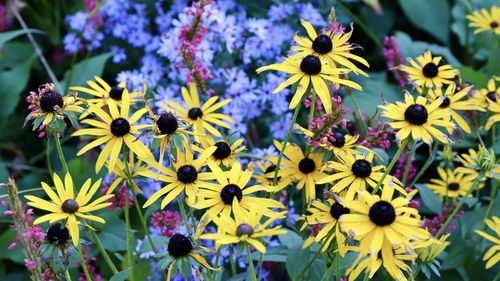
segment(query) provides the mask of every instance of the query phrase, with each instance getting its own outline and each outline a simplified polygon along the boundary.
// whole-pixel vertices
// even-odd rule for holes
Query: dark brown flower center
[[[158,129],[162,135],[167,134],[171,134],[175,132],[178,128],[178,121],[176,117],[172,114],[168,112],[163,112],[157,120],[156,123]]]
[[[121,118],[114,119],[111,124],[110,127],[111,133],[116,136],[119,137],[121,137],[129,133],[130,131],[130,126],[129,122],[125,119],[120,117]]]
[[[253,234],[254,230],[252,226],[248,224],[244,223],[243,223],[239,225],[238,226],[236,231],[236,235],[240,237],[241,236],[246,235],[250,236]]]
[[[109,92],[109,97],[113,99],[113,100],[120,101],[122,98],[123,93],[124,89],[118,85],[116,85],[112,87]]]
[[[487,98],[494,102],[498,101],[497,100],[497,97],[496,92],[492,91],[490,92],[488,92],[486,96],[487,96]]]
[[[455,191],[459,189],[459,184],[457,183],[449,183],[447,187],[449,189],[447,190]]]
[[[440,106],[440,108],[447,108],[450,104],[451,103],[449,98],[448,97],[444,97],[444,98],[441,103]]]
[[[215,159],[222,160],[230,156],[232,151],[231,150],[231,149],[227,142],[223,141],[218,141],[220,142],[215,143],[216,148],[217,147],[214,153],[213,152],[213,156]]]
[[[59,93],[52,91],[48,91],[43,94],[42,95],[40,99],[40,108],[45,112],[53,112],[55,111],[54,107],[57,106],[60,108],[63,108],[64,102],[62,97]]]
[[[79,207],[78,203],[75,200],[71,199],[67,199],[62,203],[61,208],[63,212],[72,214],[78,211]]]
[[[326,54],[330,52],[333,48],[332,39],[328,36],[323,34],[316,37],[313,42],[312,47],[314,51],[320,54]]]
[[[500,24],[496,21],[492,21],[490,24],[490,27],[493,28],[497,28],[499,25]]]
[[[319,58],[315,56],[311,55],[309,55],[302,59],[300,66],[301,71],[308,75],[316,75],[320,73],[322,68],[321,62]]]
[[[306,174],[310,173],[314,171],[316,167],[315,166],[315,162],[310,158],[306,157],[300,161],[298,167],[301,172],[305,174]]]
[[[54,244],[60,245],[64,243],[68,240],[69,236],[69,232],[67,228],[65,227],[61,228],[61,224],[59,223],[55,223],[50,226],[47,232],[46,237],[47,241],[52,244],[56,243]]]
[[[413,125],[421,125],[427,122],[428,114],[426,107],[422,105],[418,104],[411,104],[406,110],[404,114],[405,118],[406,121]]]
[[[177,177],[179,181],[186,184],[196,182],[198,173],[195,167],[191,165],[182,165],[177,171]]]
[[[191,242],[188,237],[185,236],[180,234],[175,234],[169,239],[167,250],[170,255],[175,258],[179,258],[187,255],[192,251],[193,247],[192,243]]]
[[[428,78],[433,78],[437,76],[438,74],[438,66],[432,62],[428,63],[423,67],[423,75]]]
[[[357,159],[353,164],[351,168],[351,170],[356,177],[365,178],[369,177],[371,175],[372,169],[371,163],[366,160],[362,159]]]
[[[348,214],[350,213],[350,209],[346,208],[339,203],[337,202],[336,202],[331,206],[330,211],[331,216],[337,220],[344,214]]]
[[[197,107],[195,108],[191,108],[188,112],[188,117],[193,120],[197,120],[197,119],[202,117],[203,115],[203,113],[201,109]]]
[[[229,205],[233,204],[232,203],[235,196],[239,202],[242,198],[242,191],[240,187],[234,184],[228,184],[221,190],[220,195],[221,198],[224,203]]]
[[[344,146],[345,144],[345,135],[341,132],[337,130],[332,130],[332,134],[334,139],[335,139],[332,144],[333,144],[334,147],[340,148]]]
[[[375,224],[379,226],[384,226],[392,224],[395,221],[396,217],[395,210],[393,206],[389,202],[385,201],[379,201],[374,204],[371,207],[369,211],[369,217],[371,221]]]

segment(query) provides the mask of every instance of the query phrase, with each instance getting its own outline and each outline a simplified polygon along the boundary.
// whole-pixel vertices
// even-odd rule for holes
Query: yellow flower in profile
[[[243,144],[244,140],[240,138],[235,140],[232,142],[229,140],[221,140],[215,141],[212,136],[200,137],[200,146],[196,145],[193,145],[193,150],[199,152],[200,152],[207,148],[215,146],[216,148],[215,152],[211,155],[209,159],[219,165],[222,165],[229,168],[237,161],[236,158],[240,152],[242,152],[246,148]]]
[[[141,172],[148,170],[148,168],[143,161],[139,159],[135,160],[135,156],[133,152],[129,152],[128,161],[126,161],[126,167],[125,162],[122,162],[122,160],[118,159],[112,172],[116,177],[112,182],[107,191],[106,194],[110,194],[113,193],[117,186],[127,181],[128,177],[127,176],[127,166],[129,171],[130,171],[132,180],[131,184],[134,191],[142,194],[142,190],[138,187],[134,180],[139,176]]]
[[[479,105],[485,109],[488,107],[491,102],[499,104],[500,102],[500,86],[497,87],[496,84],[495,79],[490,79],[487,84],[486,88],[478,89],[474,94],[473,98]]]
[[[438,167],[437,169],[440,179],[431,179],[429,183],[424,184],[441,197],[457,197],[464,196],[472,185],[474,178],[471,177],[456,170],[449,169],[445,172],[444,168]],[[480,184],[477,188],[481,188],[484,184]]]
[[[298,82],[298,87],[289,105],[290,110],[295,108],[300,102],[308,90],[311,84],[319,97],[327,113],[332,113],[332,104],[330,91],[325,80],[334,83],[337,87],[344,85],[361,91],[362,89],[360,85],[350,80],[338,78],[338,75],[347,73],[351,70],[343,68],[333,68],[328,64],[326,59],[321,60],[318,56],[312,55],[308,55],[297,60],[287,58],[281,63],[261,67],[256,70],[259,73],[269,70],[275,70],[284,72],[293,75],[273,90],[274,94],[279,92],[285,88]]]
[[[415,251],[418,256],[418,260],[423,261],[421,262],[428,263],[434,261],[444,250],[450,243],[446,241],[450,234],[445,234],[447,235],[443,235],[438,239],[432,238],[427,241],[425,241],[414,247]]]
[[[263,243],[258,239],[261,238],[283,234],[288,232],[279,225],[269,229],[270,224],[279,218],[284,218],[285,212],[276,213],[275,215],[262,222],[263,216],[259,209],[259,206],[255,205],[249,210],[242,208],[238,202],[237,198],[233,198],[232,208],[234,216],[234,219],[230,216],[209,211],[212,220],[217,226],[217,233],[202,234],[200,239],[215,240],[217,250],[221,245],[236,244],[242,242],[247,243],[252,246],[261,253],[265,253],[266,249]]]
[[[276,163],[271,160],[269,156],[268,159],[262,162],[258,160],[256,163],[262,173],[261,176],[257,174],[253,176],[260,185],[267,186],[270,188],[269,192],[276,192],[282,190],[290,184],[292,183],[293,179],[292,177],[284,177],[278,176],[275,187],[273,185],[274,177],[276,169]]]
[[[443,86],[443,84],[451,84],[454,78],[458,73],[458,71],[447,64],[441,65],[443,59],[439,56],[433,57],[431,52],[427,51],[422,55],[416,58],[417,62],[411,58],[407,58],[410,65],[401,65],[399,69],[409,74],[409,79],[414,82],[417,86],[424,87],[431,89],[435,87],[439,88]]]
[[[488,249],[483,258],[483,261],[489,260],[488,261],[485,266],[487,270],[488,269],[494,266],[500,259],[500,251],[499,253],[500,247],[500,220],[497,216],[493,216],[492,219],[485,219],[485,222],[488,227],[496,233],[496,237],[493,236],[485,232],[480,230],[476,230],[475,233],[492,242],[494,245]]]
[[[445,92],[442,88],[431,89],[427,92],[430,102],[438,100],[442,101],[438,108],[448,109],[451,114],[452,120],[463,130],[467,133],[471,133],[471,129],[467,122],[457,111],[461,111],[474,110],[485,111],[474,99],[467,99],[467,96],[472,86],[466,87],[458,91],[457,90],[457,86],[454,82],[447,87]],[[422,94],[422,90],[420,87],[419,90]]]
[[[474,33],[475,34],[483,32],[492,31],[496,34],[500,34],[500,7],[496,6],[492,6],[489,12],[484,7],[479,11],[475,11],[471,14],[467,15],[466,17],[470,22],[468,26],[475,28]]]
[[[483,160],[480,155],[481,149],[480,147],[479,153],[472,149],[468,149],[468,153],[464,153],[458,156],[459,160],[463,166],[456,168],[457,172],[463,173],[469,176],[473,179],[477,178],[480,172]],[[498,178],[500,175],[500,165],[495,163],[490,167],[486,168],[484,176],[487,178]]]
[[[315,55],[322,59],[327,58],[329,66],[334,67],[338,64],[351,70],[355,73],[367,76],[365,72],[359,69],[351,60],[358,62],[369,68],[368,62],[363,58],[351,53],[356,47],[348,43],[353,31],[343,34],[330,32],[332,31],[325,31],[318,35],[311,23],[301,18],[301,24],[306,30],[309,38],[302,37],[297,35],[294,36],[294,40],[300,45],[291,47],[292,50],[298,52],[289,58],[293,59],[305,57],[309,55]]]
[[[141,142],[137,138],[140,133],[139,130],[150,125],[139,125],[135,124],[148,110],[145,108],[138,110],[129,117],[130,103],[128,91],[123,91],[120,110],[118,109],[117,104],[114,100],[109,100],[107,104],[110,114],[104,111],[101,107],[95,106],[90,106],[88,111],[95,114],[100,120],[89,119],[85,119],[80,122],[93,126],[93,128],[87,128],[76,131],[72,136],[82,136],[87,135],[97,137],[97,139],[91,142],[78,151],[77,156],[81,155],[95,147],[105,144],[105,146],[101,152],[96,162],[96,174],[100,171],[106,161],[108,161],[108,171],[110,172],[114,170],[116,162],[118,161],[120,153],[124,144],[139,157],[145,161],[154,161],[154,157],[148,148]]]
[[[186,195],[186,202],[189,206],[193,206],[196,201],[196,195],[199,191],[199,189],[206,181],[215,178],[212,172],[201,172],[201,170],[206,164],[208,157],[215,151],[215,147],[208,148],[199,155],[197,159],[195,159],[192,151],[186,147],[183,151],[178,148],[176,161],[173,165],[174,170],[165,167],[161,164],[159,172],[155,171],[158,165],[154,165],[153,169],[139,172],[140,175],[153,179],[162,181],[167,184],[153,194],[145,203],[143,208],[150,206],[162,196],[168,194],[163,199],[161,203],[161,209],[165,208],[169,203],[180,195],[180,193],[184,191]]]
[[[146,91],[146,86],[144,86],[143,93],[139,93],[135,92],[130,93],[126,87],[125,81],[121,83],[112,87],[100,77],[94,75],[95,82],[91,80],[86,81],[89,88],[78,86],[68,88],[71,90],[89,94],[96,98],[85,99],[92,106],[102,107],[108,104],[108,100],[112,100],[116,102],[118,106],[122,105],[121,103],[124,93],[129,97],[129,101],[126,103],[133,104],[142,100]]]
[[[500,121],[500,103],[496,102],[490,102],[488,109],[489,111],[493,113],[488,119],[485,125],[485,129],[488,130],[496,123]]]
[[[218,96],[213,96],[210,98],[202,105],[200,101],[196,83],[191,82],[189,86],[189,91],[184,87],[181,88],[182,95],[187,107],[186,108],[171,100],[166,101],[167,105],[163,104],[160,106],[169,111],[175,111],[194,128],[195,135],[203,135],[207,131],[214,136],[220,137],[221,133],[211,124],[219,125],[218,126],[229,129],[231,127],[229,123],[234,123],[234,120],[230,117],[224,114],[215,112],[231,101],[231,99],[227,99],[217,102],[219,98]]]
[[[322,244],[321,251],[327,251],[333,239],[335,239],[340,255],[344,257],[347,251],[345,235],[340,231],[340,227],[338,221],[341,216],[350,213],[350,209],[346,208],[332,198],[330,198],[323,202],[318,199],[312,201],[307,209],[310,214],[305,216],[305,222],[309,225],[316,225],[320,224],[324,226],[315,236],[314,241],[318,242]]]
[[[449,143],[450,141],[447,135],[434,127],[437,126],[450,130],[455,126],[451,121],[450,112],[447,108],[439,108],[443,101],[442,99],[438,99],[429,104],[425,97],[419,96],[415,100],[411,94],[405,93],[405,103],[397,102],[394,104],[388,104],[380,107],[383,109],[383,116],[391,120],[390,124],[397,132],[396,138],[400,140],[406,139],[410,135],[415,142],[421,140],[428,144],[433,143],[433,137],[443,143]]]
[[[56,191],[55,193],[47,183],[41,182],[42,187],[52,202],[46,200],[32,195],[26,195],[25,198],[29,201],[27,205],[49,212],[49,214],[44,215],[35,220],[33,224],[39,224],[48,221],[52,223],[62,220],[66,220],[66,226],[68,229],[74,245],[77,246],[79,242],[79,219],[90,220],[102,223],[106,223],[103,219],[89,213],[97,210],[105,208],[111,205],[107,200],[115,195],[104,195],[92,202],[89,202],[98,189],[102,180],[97,180],[91,187],[91,179],[86,180],[75,198],[74,189],[75,189],[71,175],[67,173],[64,178],[64,184],[58,175],[54,173],[53,178]]]
[[[380,181],[384,173],[385,166],[381,165],[373,166],[374,153],[369,153],[368,155],[358,154],[341,154],[337,155],[337,161],[329,161],[326,166],[333,169],[337,172],[318,180],[318,184],[332,183],[331,191],[335,193],[339,193],[346,190],[345,199],[353,200],[356,194],[367,189],[367,184],[373,188],[375,188]],[[391,181],[401,193],[406,194],[403,188],[399,187],[402,185],[397,178],[388,175],[384,180],[385,185],[390,183]]]
[[[407,207],[410,199],[405,197],[399,197],[393,198],[395,188],[390,185],[382,185],[382,196],[372,195],[365,191],[359,192],[356,200],[340,200],[340,204],[350,209],[351,213],[343,215],[339,219],[340,225],[342,230],[360,242],[359,249],[362,254],[368,254],[375,255],[382,250],[384,243],[389,245],[411,247],[410,242],[413,240],[426,239],[430,237],[430,233],[421,227],[420,216],[416,208]]]
[[[300,190],[305,187],[305,194],[306,202],[310,202],[316,198],[316,186],[327,174],[323,172],[324,166],[323,160],[324,156],[324,152],[316,153],[310,153],[306,156],[298,145],[290,143],[287,143],[283,155],[287,158],[283,158],[280,164],[280,168],[278,172],[278,176],[283,177],[292,178],[297,181],[297,189]],[[279,151],[283,145],[279,141],[275,140],[273,142]],[[277,163],[277,157],[273,156],[269,158],[275,163]]]
[[[405,277],[405,272],[411,274],[411,267],[404,262],[410,262],[414,260],[414,258],[411,254],[407,253],[404,247],[392,247],[389,243],[385,243],[381,251],[379,251],[377,255],[367,256],[363,254],[359,254],[357,258],[346,272],[349,277],[348,281],[355,281],[363,271],[368,275],[371,279],[378,270],[379,270],[382,265],[394,280],[403,281],[409,280]],[[350,247],[354,250],[358,250],[358,247]]]

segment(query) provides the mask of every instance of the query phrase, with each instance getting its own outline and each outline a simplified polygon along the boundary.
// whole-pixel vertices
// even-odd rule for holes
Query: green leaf
[[[287,272],[291,279],[293,280],[297,279],[306,266],[311,260],[316,255],[309,249],[304,249],[300,248],[295,248],[290,250],[286,262],[286,266]],[[319,256],[318,256],[304,274],[304,280],[321,280],[324,272],[323,259]]]
[[[102,73],[105,65],[107,61],[112,55],[111,53],[106,53],[99,55],[79,62],[73,66],[73,72],[69,68],[64,75],[64,79],[61,83],[61,87],[65,90],[68,86],[84,86],[87,84],[85,82],[88,80],[94,79],[94,76],[100,76]]]
[[[286,262],[289,249],[286,248],[282,246],[278,246],[280,247],[276,247],[268,248],[266,252],[263,256],[263,261],[278,262]],[[260,252],[255,252],[253,253],[252,254],[252,259],[255,260],[259,260],[260,256]]]
[[[434,44],[429,43],[421,41],[413,41],[410,36],[403,32],[396,32],[395,36],[402,53],[406,57],[410,57],[414,58],[418,56],[423,54],[426,50],[430,50],[434,55],[439,55],[444,57],[447,63],[455,67],[458,67],[462,65],[458,59],[454,56],[448,48]]]
[[[427,32],[439,40],[443,43],[447,44],[449,39],[449,33],[448,35],[450,15],[449,14],[450,8],[447,0],[397,0],[405,14],[415,26]]]
[[[33,56],[22,63],[18,64],[11,69],[0,72],[0,104],[2,105],[2,109],[0,112],[0,119],[4,118],[12,113],[15,109],[21,98],[21,94],[25,88],[29,79],[30,73],[30,69],[35,57]]]
[[[287,234],[279,235],[278,238],[281,244],[289,249],[295,248],[300,246],[301,247],[303,243],[303,241],[300,235],[299,235],[295,232],[291,230],[287,230]]]
[[[465,66],[459,68],[463,81],[469,82],[473,84],[474,86],[479,88],[484,87],[485,87],[488,81],[488,77],[485,73],[476,71],[473,69],[469,67]]]
[[[437,214],[441,212],[442,210],[442,204],[438,196],[431,190],[424,185],[422,184],[417,184],[415,185],[419,191],[419,193],[425,206],[429,208],[433,213]]]
[[[115,212],[109,219],[105,219],[106,223],[103,228],[98,231],[97,234],[103,246],[106,250],[113,251],[125,251],[127,248],[126,240],[126,236],[124,231],[125,227],[125,222],[118,217],[119,212]],[[97,227],[101,225],[96,225]]]
[[[24,264],[24,259],[25,257],[21,249],[21,245],[17,245],[17,247],[12,250],[8,250],[9,245],[14,242],[16,241],[16,231],[13,229],[9,229],[2,233],[0,237],[0,249],[2,249],[2,251],[0,251],[0,260],[4,259],[8,259],[15,262],[19,264]]]
[[[132,269],[128,268],[113,275],[109,280],[110,281],[122,281],[126,280],[129,275]]]
[[[28,31],[32,33],[39,34],[44,34],[44,32],[40,30],[36,29],[29,29],[23,30],[25,29],[19,29],[21,30],[16,30],[4,32],[0,33],[0,48],[3,48],[4,44],[13,39],[19,36],[27,33]]]

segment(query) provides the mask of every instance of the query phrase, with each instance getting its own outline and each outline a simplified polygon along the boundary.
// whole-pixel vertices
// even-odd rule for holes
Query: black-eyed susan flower
[[[101,107],[95,106],[90,106],[88,111],[96,115],[101,120],[89,119],[85,119],[80,122],[94,127],[77,130],[72,136],[81,136],[88,135],[98,138],[85,146],[76,154],[79,156],[91,149],[100,145],[105,144],[96,162],[96,172],[99,172],[106,161],[108,161],[108,169],[110,173],[114,168],[124,144],[139,157],[145,161],[154,161],[154,157],[150,151],[143,143],[138,140],[139,130],[149,126],[145,125],[134,124],[147,112],[146,108],[140,109],[133,113],[129,118],[130,107],[130,103],[128,91],[123,91],[121,102],[121,106],[118,110],[117,103],[113,100],[109,100],[107,104],[110,114],[104,111]]]
[[[313,26],[308,21],[301,19],[301,24],[306,30],[309,38],[302,37],[297,35],[293,37],[298,46],[292,46],[292,50],[298,52],[291,56],[290,59],[302,58],[311,55],[315,55],[322,59],[327,58],[330,66],[333,67],[340,65],[349,69],[355,73],[367,76],[365,72],[359,69],[352,61],[355,61],[369,67],[368,61],[350,52],[356,48],[353,45],[348,43],[353,31],[347,33],[341,34],[332,33],[331,31],[325,31],[318,35]]]
[[[429,104],[425,97],[419,96],[415,100],[411,94],[405,93],[405,103],[398,102],[391,104],[380,106],[383,110],[383,116],[391,119],[390,125],[397,131],[397,139],[401,140],[405,139],[411,135],[412,138],[415,142],[421,140],[428,144],[433,142],[433,137],[443,143],[449,143],[450,141],[447,135],[436,128],[438,126],[450,130],[455,126],[451,121],[450,111],[446,108],[439,108],[443,101],[438,99]]]
[[[196,85],[196,83],[191,82],[189,86],[189,91],[184,87],[181,88],[182,95],[187,108],[171,100],[167,100],[165,104],[161,105],[164,109],[177,112],[180,116],[194,128],[195,135],[204,135],[206,131],[207,131],[214,136],[220,137],[221,134],[212,124],[228,129],[231,127],[229,123],[234,123],[234,120],[230,117],[224,114],[215,112],[231,101],[231,99],[225,99],[218,102],[219,96],[213,96],[206,101],[203,105],[201,104]]]
[[[479,89],[474,93],[473,98],[481,107],[485,109],[489,106],[490,102],[496,103],[500,103],[500,86],[497,87],[496,84],[495,79],[490,79],[487,84],[486,88]]]
[[[485,222],[488,227],[496,233],[496,237],[493,236],[485,232],[480,230],[476,230],[475,233],[492,242],[494,245],[488,249],[483,258],[483,262],[487,260],[486,266],[485,264],[486,269],[488,269],[495,265],[500,259],[500,251],[499,253],[500,247],[500,220],[497,216],[493,216],[492,219],[485,219]]]
[[[106,201],[114,195],[104,195],[90,203],[91,197],[95,194],[101,183],[101,179],[97,180],[94,184],[91,185],[91,179],[86,180],[75,197],[74,186],[71,175],[67,173],[64,178],[64,184],[58,175],[54,173],[53,178],[56,191],[55,193],[47,183],[41,182],[42,188],[49,197],[52,202],[46,200],[32,195],[26,195],[25,198],[29,200],[28,205],[51,213],[38,217],[33,224],[39,224],[48,221],[52,223],[66,219],[66,226],[68,229],[74,245],[77,246],[79,242],[79,223],[78,218],[86,220],[90,220],[101,223],[106,223],[103,219],[89,213],[107,207],[112,204]]]
[[[325,80],[333,83],[338,87],[344,85],[358,90],[362,90],[360,85],[350,80],[338,78],[338,75],[347,73],[351,70],[343,68],[334,68],[329,66],[326,59],[321,60],[318,56],[312,55],[308,55],[297,60],[287,58],[281,63],[261,67],[257,69],[257,73],[269,70],[275,70],[284,72],[293,75],[272,91],[276,94],[288,86],[298,83],[297,89],[289,105],[290,110],[295,108],[300,102],[311,84],[319,97],[327,113],[332,113],[332,104],[330,91]]]
[[[111,184],[108,189],[106,193],[109,194],[113,193],[117,186],[122,183],[126,182],[128,178],[127,174],[127,170],[130,171],[130,176],[132,180],[132,187],[135,192],[142,194],[142,190],[135,184],[134,180],[139,176],[141,172],[148,170],[148,168],[142,160],[138,159],[136,160],[135,156],[133,152],[129,152],[128,159],[127,161],[123,161],[118,159],[113,170],[113,173],[116,177]]]
[[[241,152],[247,148],[243,145],[244,139],[239,138],[233,141],[221,139],[216,141],[213,137],[207,136],[200,139],[199,145],[193,145],[193,150],[198,152],[202,151],[207,148],[215,146],[216,148],[215,152],[210,156],[210,160],[214,162],[219,165],[222,165],[226,167],[231,167],[236,160],[237,154]]]
[[[57,222],[57,223],[52,224],[47,231],[45,238],[48,243],[53,244],[58,246],[62,246],[66,244],[66,243],[70,237],[69,231],[67,227],[61,227],[61,223]]]
[[[424,184],[429,188],[441,197],[456,197],[465,196],[467,192],[471,187],[473,183],[474,179],[471,177],[456,170],[449,169],[448,168],[446,172],[443,168],[439,167],[437,169],[440,179],[431,179],[430,183]],[[482,188],[483,184],[480,184],[478,188]]]
[[[356,259],[353,264],[346,272],[349,276],[349,281],[355,281],[363,271],[369,276],[370,280],[378,270],[383,266],[389,274],[394,280],[403,281],[409,280],[405,277],[405,273],[411,273],[411,267],[406,263],[413,261],[414,257],[405,250],[404,247],[397,247],[393,248],[390,244],[385,244],[381,251],[379,251],[377,255],[368,256],[361,254]],[[350,247],[355,251],[358,247]]]
[[[375,188],[382,178],[385,168],[383,165],[373,166],[374,158],[375,153],[369,153],[368,155],[358,154],[341,154],[337,155],[337,161],[329,161],[327,164],[328,167],[336,171],[336,173],[324,177],[317,182],[321,184],[328,183],[332,183],[331,191],[337,193],[346,190],[345,198],[351,200],[355,197],[356,193],[363,191],[366,191],[367,184],[373,188]],[[395,177],[389,176],[384,179],[385,184],[392,182],[401,193],[405,193],[404,189],[399,186],[403,185]]]
[[[125,81],[119,84],[112,87],[100,77],[94,76],[95,81],[90,80],[86,81],[89,88],[78,86],[70,87],[70,90],[76,91],[89,94],[95,98],[85,99],[89,104],[94,106],[101,107],[107,105],[109,100],[112,100],[116,102],[118,106],[122,106],[121,101],[125,92],[129,96],[127,104],[133,104],[142,100],[146,91],[146,85],[144,85],[143,93],[139,93],[135,92],[130,93],[126,87]],[[85,117],[86,115],[82,116]]]
[[[235,162],[229,171],[224,172],[218,165],[211,161],[208,161],[208,165],[218,183],[201,183],[199,192],[197,193],[198,199],[194,207],[198,209],[208,209],[205,214],[204,218],[208,217],[210,212],[226,217],[230,216],[233,203],[233,199],[237,199],[239,205],[248,211],[254,206],[258,206],[258,211],[268,217],[277,215],[272,208],[285,209],[284,205],[274,199],[254,197],[250,195],[259,191],[268,191],[265,186],[257,185],[247,186],[251,179],[253,172],[253,166],[243,171],[239,162]],[[204,219],[200,219],[202,222]]]
[[[471,133],[471,129],[467,122],[457,111],[477,110],[483,111],[485,110],[473,99],[467,98],[469,92],[472,86],[466,87],[458,91],[455,83],[452,83],[447,87],[445,91],[441,88],[437,88],[428,90],[427,94],[430,99],[430,102],[437,100],[442,101],[438,108],[448,109],[451,114],[452,120],[463,130],[467,133]]]
[[[205,181],[213,179],[215,175],[209,172],[201,172],[201,170],[206,164],[208,157],[214,152],[216,148],[212,147],[205,150],[195,159],[192,151],[187,146],[183,151],[178,148],[177,153],[176,162],[173,163],[174,170],[161,166],[159,172],[155,171],[156,165],[150,170],[142,171],[138,173],[143,176],[161,181],[167,184],[153,194],[145,203],[143,207],[145,208],[149,206],[159,199],[162,196],[166,195],[161,202],[161,209],[165,208],[171,201],[178,197],[180,193],[184,191],[186,196],[186,202],[189,206],[193,206],[196,201],[196,194],[198,193],[198,189],[205,183]]]
[[[190,270],[197,265],[201,265],[203,268],[214,271],[219,271],[222,269],[211,267],[202,254],[212,253],[214,252],[200,245],[194,245],[189,238],[181,234],[175,234],[168,240],[167,249],[165,253],[160,254],[161,259],[158,266],[163,270],[168,268],[166,281],[170,281],[175,273],[180,271],[186,274],[189,273],[184,270],[185,268]]]
[[[500,103],[496,102],[490,102],[488,109],[492,114],[488,119],[485,125],[485,129],[488,130],[496,123],[500,121]]]
[[[233,198],[233,208],[234,219],[230,216],[215,213],[209,210],[211,219],[217,226],[217,233],[202,234],[200,238],[208,240],[215,240],[216,244],[216,248],[218,248],[222,245],[237,244],[241,242],[249,244],[261,253],[265,253],[266,249],[263,243],[258,239],[261,238],[278,235],[287,233],[285,229],[282,229],[280,225],[270,228],[269,225],[278,218],[282,218],[284,216],[284,212],[277,213],[273,216],[268,218],[263,222],[263,213],[259,210],[259,206],[255,205],[249,210],[244,209],[238,202],[237,198]]]
[[[413,246],[417,255],[418,255],[418,260],[424,263],[429,263],[434,261],[444,250],[450,243],[446,241],[450,234],[451,233],[445,234],[447,235],[442,235],[439,239],[433,238],[433,237],[426,241],[417,241],[418,243]]]
[[[496,6],[492,6],[489,12],[484,7],[479,11],[475,11],[471,14],[467,15],[466,17],[470,22],[468,26],[475,28],[474,33],[475,34],[483,32],[491,31],[498,35],[500,32],[500,7]]]
[[[64,116],[72,117],[74,114],[83,112],[84,109],[81,106],[82,102],[73,94],[63,96],[56,91],[54,84],[45,84],[37,88],[37,92],[31,91],[28,100],[30,103],[30,107],[31,113],[27,116],[26,121],[35,119],[33,130],[36,129],[41,125],[49,125],[56,119],[64,120]]]
[[[332,198],[329,198],[323,202],[318,199],[311,202],[306,210],[311,214],[305,215],[305,222],[311,226],[320,224],[323,225],[322,229],[316,234],[314,240],[317,242],[321,243],[321,251],[327,251],[333,239],[335,239],[340,255],[344,256],[347,251],[345,235],[340,231],[340,227],[338,221],[341,216],[345,214],[349,214],[350,210],[346,208]]]
[[[452,83],[454,78],[459,72],[447,64],[442,64],[442,58],[439,56],[433,57],[431,52],[427,51],[422,55],[416,58],[416,61],[411,58],[407,58],[410,65],[401,65],[400,67],[402,71],[408,73],[410,81],[414,82],[417,86],[429,88],[440,87],[444,84],[448,84]]]
[[[278,172],[278,176],[292,178],[297,182],[297,189],[302,190],[305,186],[305,194],[306,202],[310,202],[316,198],[316,186],[321,180],[327,176],[327,174],[323,172],[324,168],[323,160],[324,156],[324,152],[314,153],[309,153],[308,155],[304,155],[303,151],[297,144],[287,143],[283,155],[287,158],[283,158],[280,164],[280,168]],[[275,140],[274,143],[277,148],[281,149],[282,145],[279,141]],[[273,162],[277,161],[277,157],[269,157]]]
[[[339,218],[341,229],[355,239],[360,241],[360,253],[375,255],[382,250],[384,243],[389,245],[411,247],[410,241],[429,238],[430,234],[424,229],[421,226],[420,216],[417,210],[408,206],[410,198],[400,196],[393,199],[394,191],[394,187],[390,185],[383,185],[381,196],[376,195],[372,195],[365,191],[359,192],[356,200],[340,200],[340,203],[352,212]]]
[[[277,165],[270,159],[266,161],[260,161],[256,162],[256,163],[260,170],[262,174],[254,174],[253,178],[261,185],[270,187],[270,191],[275,192],[282,190],[290,184],[292,183],[293,179],[292,177],[284,177],[278,176],[277,178],[276,185],[273,185],[274,177]]]

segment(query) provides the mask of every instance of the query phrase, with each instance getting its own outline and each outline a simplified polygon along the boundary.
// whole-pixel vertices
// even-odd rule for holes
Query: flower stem
[[[50,155],[51,150],[50,147],[50,138],[47,138],[46,156],[47,168],[51,177],[53,175],[52,164],[51,166]]]
[[[316,259],[321,253],[321,247],[319,247],[317,251],[313,257],[313,258],[309,260],[309,261],[304,268],[300,273],[298,276],[298,280],[302,280],[305,273],[310,267]]]
[[[465,195],[463,196],[455,207],[451,214],[450,214],[445,222],[438,231],[435,237],[439,239],[441,235],[446,229],[465,202],[465,201],[473,190],[475,190],[477,186],[484,176],[484,172],[482,170],[474,180],[473,183],[467,191]]]
[[[349,94],[352,100],[355,107],[356,114],[357,114],[359,118],[359,122],[361,126],[362,130],[362,136],[366,138],[367,136],[368,138],[368,129],[366,124],[363,119],[362,115],[361,110],[357,101],[351,91],[348,91]]]
[[[438,143],[436,141],[433,146],[432,150],[429,156],[424,164],[419,170],[419,171],[415,177],[409,185],[411,188],[416,183],[425,172],[432,163],[434,160],[434,156],[436,153],[438,147]]]
[[[375,194],[378,190],[384,181],[389,172],[390,172],[400,156],[402,152],[406,146],[407,142],[408,142],[408,138],[405,138],[400,144],[400,146],[397,151],[381,178],[379,182],[378,182],[376,186],[373,190],[371,194]]]
[[[72,281],[72,279],[69,273],[69,271],[70,270],[66,269],[64,274],[66,279],[66,281]]]
[[[273,184],[271,185],[275,186],[277,182],[278,174],[278,173],[280,169],[280,165],[283,157],[284,151],[291,135],[295,123],[301,106],[301,102],[299,102],[299,103],[296,107],[294,113],[293,118],[284,141],[283,141],[277,161],[276,165],[276,169],[274,173]]]
[[[127,252],[127,260],[131,270],[130,275],[130,280],[133,281],[135,280],[134,271],[134,265],[132,256],[131,241],[130,233],[131,231],[130,225],[129,206],[129,198],[128,189],[126,193],[125,191],[126,198],[125,203],[125,208],[124,213],[125,211],[126,230],[126,234]]]
[[[57,133],[54,133],[53,135],[56,146],[57,152],[65,173],[69,173],[69,170],[63,153],[61,144]]]
[[[183,220],[184,224],[186,225],[186,229],[188,236],[191,236],[193,233],[187,217],[186,211],[185,210],[184,205],[181,198],[177,198],[179,207]]]
[[[249,244],[247,242],[246,245],[246,249],[247,257],[249,265],[252,281],[257,281],[257,280],[254,268],[252,257]]]
[[[89,228],[89,230],[97,246],[100,253],[104,258],[104,259],[108,266],[111,270],[113,274],[119,273],[118,272],[118,271],[114,264],[104,248],[98,237],[95,232],[92,228]]]
[[[408,156],[407,162],[405,168],[403,177],[402,182],[405,186],[403,187],[406,187],[410,169],[412,161],[416,152],[417,147],[417,143],[415,142],[414,141],[410,152]]]
[[[325,273],[322,279],[321,280],[321,281],[325,281],[330,280],[329,278],[333,273],[335,269],[336,265],[335,261],[334,263],[333,261],[332,263],[328,269]]]
[[[78,244],[77,248],[78,254],[79,252],[79,256],[80,262],[87,280],[89,280],[91,281],[92,279],[88,270],[88,268],[85,260],[83,254],[81,246],[81,244]]]
[[[231,269],[231,275],[234,276],[235,276],[237,272],[236,267],[235,260],[234,262],[233,256],[234,252],[233,254],[233,247],[231,246],[229,246],[229,258]]]
[[[135,192],[132,192],[133,198],[135,203],[134,204],[134,205],[139,216],[140,221],[146,236],[151,246],[154,253],[157,254],[158,254],[157,248],[156,247],[153,242],[146,223],[144,215],[139,205],[137,199],[137,195],[136,197]]]

